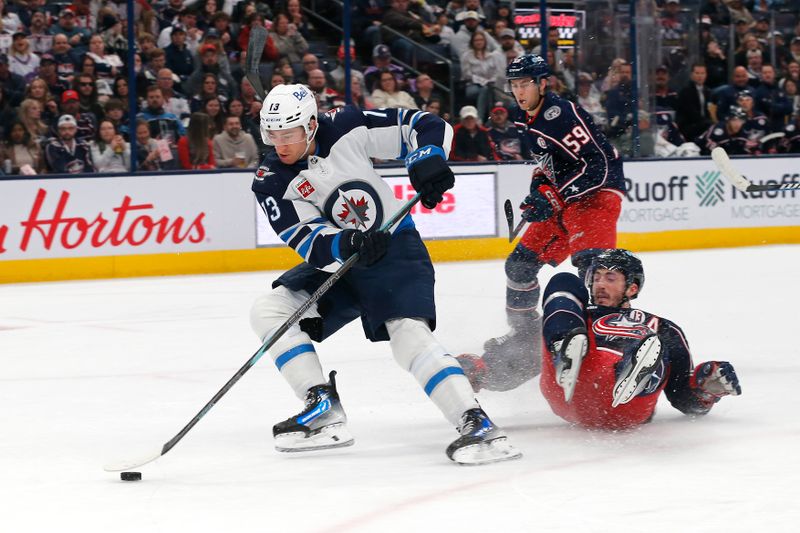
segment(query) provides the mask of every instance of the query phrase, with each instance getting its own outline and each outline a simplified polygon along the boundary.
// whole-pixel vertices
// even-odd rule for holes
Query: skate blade
[[[612,408],[616,408],[619,404],[625,404],[632,400],[642,389],[646,384],[648,380],[637,379],[642,370],[653,366],[660,356],[661,350],[661,343],[658,337],[654,335],[645,339],[636,354],[637,360],[636,364],[633,369],[626,378],[620,381],[615,387],[613,393]]]
[[[506,437],[501,437],[490,441],[474,444],[462,447],[454,452],[451,459],[458,464],[465,466],[475,466],[505,461],[518,459],[522,457],[522,453],[514,447],[508,442]]]
[[[571,339],[567,347],[566,352],[572,362],[571,366],[561,378],[560,383],[564,391],[565,402],[569,403],[573,396],[577,383],[582,362],[588,350],[588,337],[585,335],[577,335]]]
[[[275,449],[280,452],[287,453],[312,451],[337,448],[350,446],[354,444],[354,439],[347,428],[345,424],[341,423],[323,427],[308,435],[301,432],[284,433],[275,437]]]

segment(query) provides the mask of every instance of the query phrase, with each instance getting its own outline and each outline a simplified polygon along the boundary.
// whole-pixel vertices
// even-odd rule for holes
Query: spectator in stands
[[[700,15],[708,16],[712,25],[716,26],[729,26],[731,21],[730,18],[730,14],[723,0],[704,0],[699,11]]]
[[[790,46],[789,53],[790,51],[791,60],[796,62],[800,62],[800,37],[796,36],[791,39]]]
[[[516,39],[516,35],[514,29],[506,28],[499,32],[498,37],[501,51],[504,55],[507,63],[525,53],[524,49],[520,43]]]
[[[229,15],[223,11],[219,11],[211,17],[212,26],[208,32],[216,32],[226,54],[230,54],[239,51],[238,43],[234,36],[235,33],[230,25],[231,19]]]
[[[204,100],[201,112],[208,115],[210,124],[210,136],[212,137],[220,133],[224,130],[224,120],[225,116],[223,112],[223,107],[219,97],[214,97]]]
[[[614,58],[612,61],[608,69],[608,73],[602,80],[600,84],[600,91],[604,93],[608,92],[610,89],[614,88],[618,85],[620,77],[620,70],[622,66],[627,64],[627,61],[623,58]]]
[[[433,24],[426,20],[419,3],[411,3],[407,0],[390,0],[389,7],[384,13],[382,21],[382,28],[389,28],[399,33],[410,40],[420,44],[433,44],[439,41],[438,34],[441,28],[437,24]],[[422,54],[408,41],[399,37],[394,33],[387,31],[382,31],[382,39],[388,43],[394,54],[407,63],[411,63],[415,56],[420,60],[425,59],[424,52]]]
[[[775,31],[770,34],[770,38],[765,49],[770,50],[774,43],[775,57],[772,63],[778,72],[783,72],[787,69],[789,61],[792,61],[792,57],[786,45],[785,39],[782,33],[778,31]]]
[[[104,15],[101,24],[101,36],[103,40],[105,49],[108,53],[116,55],[121,58],[127,57],[128,51],[128,46],[127,35],[123,33],[122,21],[113,15]],[[149,23],[146,27],[151,31],[157,31],[159,27],[155,12],[151,9],[143,9],[141,13],[142,15],[142,20],[148,19]],[[141,36],[146,33],[154,45],[156,40],[149,31],[139,31],[137,41],[141,44]]]
[[[217,13],[223,2],[218,3],[217,0],[201,0],[203,1],[196,3],[202,6],[199,11],[197,21],[198,28],[205,33],[213,26],[211,21],[215,13]]]
[[[63,81],[71,84],[73,77],[78,71],[78,59],[72,49],[67,36],[59,33],[54,35],[53,40],[53,45],[52,54],[56,63],[58,77]]]
[[[32,50],[39,55],[47,53],[52,49],[52,41],[53,37],[48,32],[48,15],[43,11],[33,11],[31,15],[30,25],[28,29],[29,33],[28,38],[31,44]]]
[[[496,102],[489,115],[489,127],[488,132],[493,145],[495,154],[499,160],[522,160],[524,159],[521,153],[521,139],[516,127],[508,118],[509,114],[502,102]]]
[[[399,89],[399,84],[393,73],[388,68],[380,72],[379,87],[374,90],[371,95],[374,105],[378,108],[390,108],[395,107],[411,109],[416,109],[417,105],[411,95],[405,91]]]
[[[304,37],[300,34],[295,26],[290,24],[288,16],[280,12],[273,21],[272,32],[269,33],[281,57],[287,57],[291,63],[300,65],[304,54],[308,51],[309,46]]]
[[[9,103],[13,107],[19,105],[23,98],[26,84],[24,78],[10,71],[8,57],[4,54],[0,54],[0,88],[2,88]]]
[[[711,126],[711,117],[708,110],[708,104],[711,100],[711,92],[705,84],[707,77],[707,71],[705,65],[699,64],[693,64],[690,76],[692,81],[678,93],[676,109],[676,121],[681,133],[687,140],[693,141]]]
[[[505,22],[507,27],[511,29],[515,28],[514,17],[512,6],[512,2],[509,0],[500,0],[497,4],[497,8],[493,22],[501,20]]]
[[[364,92],[363,82],[361,82],[355,78],[351,78],[351,90],[352,104],[363,110],[368,110],[373,109],[376,107],[370,95]]]
[[[585,72],[578,73],[578,79],[576,85],[576,99],[578,104],[583,108],[592,116],[594,123],[604,130],[607,124],[607,118],[606,111],[601,102],[601,94],[594,84],[594,80],[590,74]]]
[[[140,119],[136,123],[136,132],[137,170],[148,171],[152,171],[161,170],[161,159],[157,141],[150,137],[150,128],[146,120]]]
[[[80,61],[79,66],[79,71],[75,74],[87,74],[96,79],[96,74],[95,63],[94,59],[87,55],[84,55]],[[74,84],[74,78],[73,81]]]
[[[96,119],[103,118],[103,111],[101,106],[98,102],[98,94],[96,82],[92,76],[87,74],[80,74],[74,78],[73,89],[79,94],[80,109],[81,113],[92,113]]]
[[[763,65],[762,52],[758,49],[747,51],[747,64],[748,84],[754,87],[760,86],[761,78],[761,69]]]
[[[10,160],[11,164],[11,175],[18,175],[23,173],[21,168],[26,165],[36,174],[40,174],[45,171],[44,160],[41,144],[33,139],[29,134],[21,122],[15,121],[6,129],[5,144],[0,146],[0,161]]]
[[[299,33],[307,40],[310,38],[310,31],[311,27],[306,17],[302,11],[300,0],[288,0],[286,3],[286,12],[289,18],[289,22],[294,25]]]
[[[790,102],[792,106],[792,112],[788,123],[792,123],[800,114],[800,86],[798,86],[798,82],[791,78],[785,78],[783,85],[783,90],[786,97]]]
[[[190,113],[191,113],[189,103],[186,97],[174,89],[177,77],[169,68],[162,68],[158,73],[157,81],[156,85],[160,88],[164,99],[164,110],[177,116],[182,120],[188,120]]]
[[[58,174],[78,174],[94,172],[94,167],[91,158],[88,144],[76,136],[78,129],[78,124],[73,116],[69,114],[64,114],[59,119],[57,126],[57,137],[53,138],[45,147],[45,158],[50,172]]]
[[[547,47],[548,57],[552,51],[554,56],[548,58],[548,62],[551,66],[551,71],[556,72],[560,70],[560,65],[563,63],[564,51],[559,48],[560,33],[557,27],[549,27],[547,37],[548,45]],[[533,48],[533,53],[541,55],[541,45],[540,45]]]
[[[42,143],[47,139],[50,129],[47,123],[42,119],[43,111],[43,105],[37,100],[29,98],[20,103],[18,118],[19,122],[23,124],[27,134],[33,142]]]
[[[193,53],[198,50],[203,34],[197,27],[197,20],[196,13],[192,10],[184,7],[180,12],[176,23],[163,29],[159,35],[157,41],[158,48],[164,49],[173,42],[171,36],[172,32],[179,27],[185,29],[185,44],[189,51]]]
[[[495,90],[501,91],[505,84],[505,71],[506,63],[504,55],[499,51],[491,52],[487,51],[487,34],[482,31],[475,31],[471,36],[468,49],[461,57],[461,78],[465,83],[465,100],[470,104],[476,104],[480,117],[487,117],[490,103],[496,100]]]
[[[45,81],[39,77],[33,79],[26,88],[25,95],[25,99],[32,99],[38,101],[42,108],[42,120],[49,124],[55,123],[58,116],[58,105],[56,99],[51,93]]]
[[[231,75],[221,69],[219,65],[219,54],[215,45],[211,44],[204,44],[200,49],[201,64],[195,70],[183,85],[188,94],[193,94],[205,92],[205,86],[207,79],[206,74],[212,74],[216,76],[217,86],[216,90],[217,94],[224,96],[226,101],[236,96],[237,94],[235,83]]]
[[[123,76],[118,76],[115,80],[112,88],[113,92],[113,96],[122,102],[123,108],[126,114],[130,111],[129,106],[129,86],[127,78]]]
[[[295,71],[291,64],[287,58],[280,58],[275,64],[274,68],[273,73],[277,73],[282,76],[285,84],[294,83],[295,75]]]
[[[712,41],[708,43],[704,56],[704,60],[707,70],[707,86],[713,90],[727,83],[727,60],[725,54],[717,41]]]
[[[321,65],[318,57],[314,54],[309,52],[302,57],[302,71],[295,77],[299,83],[308,84],[308,76],[311,71],[321,69]]]
[[[767,117],[772,131],[780,131],[787,122],[793,110],[792,103],[778,86],[776,79],[776,75],[775,68],[769,64],[765,64],[761,70],[761,83],[754,91],[756,109]]]
[[[252,27],[259,26],[265,26],[264,18],[259,12],[254,12],[246,16],[244,23],[241,27],[238,37],[238,43],[240,50],[246,51],[248,47],[250,32]],[[268,62],[274,62],[280,57],[276,46],[271,36],[268,36],[262,52],[261,63]]]
[[[317,98],[318,104],[318,108],[320,112],[326,112],[334,107],[334,101],[339,97],[338,93],[327,85],[327,81],[323,71],[319,69],[315,69],[308,73],[308,86]]]
[[[767,134],[772,132],[768,119],[762,112],[756,109],[755,104],[755,99],[753,91],[750,88],[740,91],[737,101],[738,106],[745,112],[745,122],[742,128],[742,133],[748,140],[748,144],[747,148],[750,153],[756,153],[760,146],[760,139]]]
[[[477,109],[473,106],[463,106],[459,112],[460,122],[454,129],[453,148],[451,159],[457,161],[487,161],[496,159],[488,131],[480,125]]]
[[[461,22],[461,26],[452,39],[450,46],[452,55],[454,59],[459,60],[464,53],[469,49],[469,44],[471,41],[472,35],[476,30],[480,29],[480,23],[481,17],[477,11],[463,11],[456,16],[456,21]],[[492,52],[500,49],[499,45],[491,36],[487,36],[487,51]]]
[[[241,79],[240,90],[241,100],[245,109],[245,115],[250,114],[256,106],[255,114],[257,116],[261,108],[262,102],[258,100],[254,89],[246,77]]]
[[[128,172],[130,169],[130,146],[117,131],[114,124],[109,120],[104,119],[99,122],[97,137],[90,144],[91,155],[93,163],[97,172],[107,172],[111,173],[120,172]]]
[[[367,90],[372,91],[378,87],[381,70],[388,69],[393,73],[400,84],[402,89],[405,83],[403,68],[391,62],[392,57],[390,48],[384,44],[380,44],[374,47],[372,54],[372,59],[373,65],[367,67],[364,71],[364,82]]]
[[[729,108],[736,104],[740,92],[744,89],[748,88],[748,71],[743,67],[739,66],[734,68],[732,75],[732,83],[722,86],[712,92],[712,102],[709,107],[712,121],[716,122],[717,117],[727,117]]]
[[[197,112],[202,111],[206,101],[213,98],[219,98],[219,102],[226,104],[229,99],[221,92],[217,82],[217,77],[211,73],[206,73],[203,77],[200,91],[192,96],[190,103],[190,108],[191,112]]]
[[[77,25],[74,12],[69,8],[65,8],[60,11],[57,24],[52,24],[49,31],[53,35],[64,34],[67,38],[69,44],[73,53],[79,56],[86,52],[89,40],[91,36],[92,32],[86,28],[82,28]]]
[[[49,92],[56,99],[60,98],[61,94],[69,87],[68,83],[63,81],[58,77],[57,70],[57,65],[54,57],[50,54],[45,54],[41,56],[39,72],[39,77],[45,84]]]
[[[138,76],[145,78],[144,87],[155,84],[157,83],[158,72],[166,66],[166,54],[164,50],[160,49],[154,49],[145,56],[147,60]]]
[[[158,49],[156,38],[154,35],[147,33],[143,33],[138,36],[136,40],[137,41],[139,53],[143,55],[144,57],[148,57],[153,50]],[[182,31],[185,37],[185,31],[181,28],[181,33]]]
[[[231,100],[228,104],[226,110],[226,116],[235,116],[241,120],[244,115],[244,106],[242,100],[237,98]]]
[[[86,54],[95,61],[95,69],[96,77],[102,79],[111,79],[115,77],[120,69],[124,66],[122,61],[119,55],[106,53],[105,44],[101,35],[96,34],[91,37],[89,44],[89,52]],[[164,51],[159,49],[161,61],[164,61]]]
[[[22,77],[27,82],[36,77],[39,68],[40,60],[39,56],[34,53],[32,49],[25,33],[17,32],[12,36],[12,45],[9,51],[8,57],[9,61],[9,68],[13,73]]]
[[[178,152],[182,169],[215,169],[216,165],[210,133],[211,126],[209,117],[204,113],[194,113],[191,115],[186,137],[181,137],[178,143]]]
[[[88,143],[95,136],[97,127],[97,117],[93,112],[89,111],[85,112],[81,111],[80,98],[77,91],[73,90],[67,90],[62,95],[61,111],[65,114],[72,116],[76,126],[77,130],[74,136],[79,141]],[[58,131],[56,130],[53,136],[58,136]]]
[[[172,146],[176,146],[179,138],[183,137],[187,133],[179,118],[173,114],[165,112],[163,96],[160,89],[156,86],[152,86],[147,89],[147,105],[137,117],[147,121],[150,128],[150,134],[152,138],[166,140]]]
[[[5,135],[7,125],[11,123],[12,121],[17,120],[15,108],[10,105],[5,89],[0,85],[0,138]]]
[[[634,101],[632,91],[632,68],[630,64],[625,63],[618,66],[618,83],[615,87],[606,92],[606,99],[605,99],[609,125],[608,132],[609,139],[617,138],[628,132],[632,125]],[[622,150],[622,148],[618,146],[618,149]]]
[[[258,160],[258,152],[256,144],[252,136],[248,133],[242,131],[240,119],[236,116],[228,116],[225,120],[224,131],[213,137],[213,149],[218,168],[253,168],[257,166]]]
[[[743,20],[750,28],[755,22],[755,20],[751,13],[741,0],[728,0],[727,5],[731,22],[736,23]]]
[[[345,53],[344,46],[340,45],[337,51],[337,65],[335,69],[331,70],[328,74],[330,78],[333,82],[333,86],[340,94],[344,94],[344,84],[345,74],[344,65]],[[351,56],[351,77],[359,79],[359,83],[363,83],[364,75],[357,67],[355,46],[351,46],[350,50]]]
[[[666,65],[659,65],[655,71],[655,103],[657,108],[666,109],[675,111],[677,107],[677,101],[678,97],[676,92],[672,90],[669,85],[670,79],[669,70]]]
[[[19,16],[14,9],[9,9],[8,2],[5,0],[0,0],[0,29],[3,33],[12,34],[24,29],[24,25]]]
[[[166,66],[176,74],[184,81],[191,75],[194,70],[194,64],[191,52],[186,45],[186,30],[181,26],[175,26],[172,30],[170,36],[171,43],[164,49],[166,60]]]
[[[111,121],[118,133],[127,141],[130,139],[129,121],[121,101],[116,98],[111,98],[104,104],[105,119]]]
[[[434,99],[440,101],[442,100],[442,96],[439,91],[436,90],[433,79],[427,74],[424,73],[417,76],[415,86],[416,90],[412,94],[417,108],[421,110],[426,111],[429,103]]]

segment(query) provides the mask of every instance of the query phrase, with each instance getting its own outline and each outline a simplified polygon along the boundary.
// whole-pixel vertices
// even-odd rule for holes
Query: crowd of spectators
[[[455,125],[453,160],[520,160],[520,142],[510,121],[513,101],[505,90],[504,66],[520,54],[542,51],[537,40],[519,42],[514,20],[514,2],[503,0],[354,0],[352,46],[331,47],[330,28],[302,11],[308,0],[135,0],[133,78],[129,78],[127,5],[120,0],[0,0],[0,171],[6,175],[52,173],[125,172],[133,160],[141,171],[254,167],[265,149],[258,129],[261,103],[243,73],[251,28],[261,24],[270,31],[261,57],[261,77],[267,90],[282,83],[306,83],[317,96],[322,113],[344,104],[344,58],[349,53],[353,65],[351,87],[353,103],[365,109],[388,106],[420,109],[441,116]],[[633,155],[633,118],[638,115],[638,154],[664,156],[705,154],[719,144],[732,153],[800,152],[800,25],[795,4],[789,0],[707,0],[684,7],[676,0],[655,0],[663,63],[644,77],[653,100],[635,109],[632,66],[624,57],[605,58],[602,66],[590,67],[580,48],[559,47],[559,27],[547,31],[547,59],[552,69],[549,90],[583,105],[622,153]],[[314,2],[322,19],[341,17],[335,2]],[[447,94],[449,75],[455,76],[455,92]]]

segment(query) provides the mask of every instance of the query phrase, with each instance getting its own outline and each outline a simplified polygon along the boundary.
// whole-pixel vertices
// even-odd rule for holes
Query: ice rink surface
[[[800,247],[787,246],[643,254],[647,280],[638,306],[676,321],[686,332],[697,362],[708,359],[732,360],[740,374],[743,396],[723,399],[706,418],[690,419],[661,401],[654,422],[631,432],[604,433],[574,428],[552,414],[539,393],[537,379],[510,393],[480,393],[480,403],[525,454],[522,460],[480,467],[460,467],[448,461],[443,450],[457,435],[411,378],[394,363],[387,343],[369,344],[354,323],[318,348],[325,370],[338,369],[339,388],[357,444],[337,451],[285,455],[272,450],[271,425],[299,411],[301,406],[268,358],[264,357],[170,453],[142,469],[143,481],[131,483],[101,469],[105,462],[135,457],[168,441],[259,347],[247,321],[250,303],[277,276],[275,272],[12,285],[0,287],[0,532],[190,532],[582,531],[798,531],[800,520],[800,357],[797,302],[800,298]],[[504,332],[504,278],[502,261],[437,264],[438,336],[454,353],[479,350],[485,339]]]

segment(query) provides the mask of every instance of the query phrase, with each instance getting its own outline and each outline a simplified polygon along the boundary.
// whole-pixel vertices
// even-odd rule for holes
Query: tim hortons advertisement
[[[762,227],[769,226],[800,226],[800,191],[744,193],[734,188],[710,159],[645,162],[627,162],[624,168],[628,189],[620,218],[619,231],[632,233],[689,229]],[[761,158],[757,159],[733,159],[734,166],[755,184],[796,182],[800,181],[795,158]]]
[[[5,181],[0,186],[0,260],[90,256],[102,256],[251,248],[253,243],[252,218],[244,207],[250,200],[249,184],[252,177],[248,174],[231,173],[220,175],[195,175]]]
[[[456,186],[444,195],[444,200],[431,211],[418,203],[411,212],[416,228],[424,239],[479,237],[492,237],[497,235],[497,219],[495,185],[495,172],[468,173],[469,167],[454,167],[456,175]],[[393,190],[395,197],[402,200],[411,199],[415,194],[404,169],[400,168],[380,169],[381,175]],[[258,246],[284,245],[271,228],[262,209],[257,209],[257,238]],[[352,198],[352,202],[359,202],[361,198]]]

